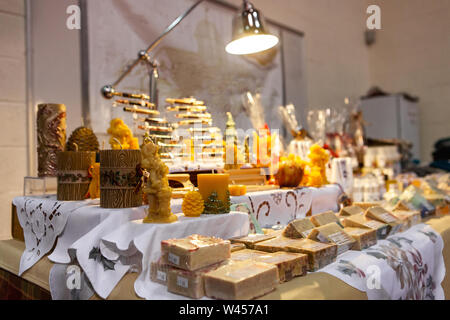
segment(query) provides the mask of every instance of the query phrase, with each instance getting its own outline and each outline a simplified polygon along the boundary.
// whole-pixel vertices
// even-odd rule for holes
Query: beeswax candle
[[[198,174],[198,185],[199,191],[206,202],[207,198],[215,191],[218,195],[218,199],[222,201],[226,200],[229,183],[229,174]]]
[[[203,198],[205,202],[205,214],[218,213],[229,213],[229,174],[199,174],[197,180],[198,178],[198,187],[199,191]],[[220,203],[216,203],[218,199]]]
[[[229,187],[230,195],[233,196],[242,196],[246,194],[246,186],[244,185],[230,185]]]

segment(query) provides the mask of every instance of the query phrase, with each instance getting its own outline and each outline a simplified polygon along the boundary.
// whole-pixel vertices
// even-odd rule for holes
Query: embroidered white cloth
[[[13,204],[16,206],[18,219],[20,224],[24,231],[24,235],[26,248],[21,257],[19,271],[19,275],[21,275],[36,263],[52,249],[57,238],[63,231],[66,225],[68,217],[79,209],[90,204],[92,201],[70,202],[60,202],[56,200],[56,196],[49,196],[44,198],[30,197],[18,197],[13,200]]]
[[[141,271],[135,283],[135,291],[138,296],[147,299],[155,299],[154,284],[150,279],[150,263],[160,258],[161,241],[173,238],[182,238],[194,234],[200,234],[206,236],[213,236],[225,239],[247,235],[249,231],[249,221],[247,213],[233,212],[229,214],[217,215],[205,215],[198,218],[190,218],[178,215],[179,221],[170,225],[143,224],[141,220],[125,223],[121,227],[102,238],[100,245],[100,250],[103,257],[117,263],[117,275],[108,279],[115,282],[124,275],[131,268]],[[97,280],[99,276],[93,277],[88,276],[95,290],[101,297],[106,298],[113,288],[105,287],[104,283]],[[96,271],[103,274],[112,273],[97,267]],[[91,265],[96,262],[92,259],[88,261]],[[88,266],[83,266],[84,271]]]
[[[428,225],[421,224],[415,226],[404,232],[393,235],[384,240],[378,241],[376,245],[362,251],[349,251],[339,256],[335,263],[329,265],[319,271],[335,276],[349,285],[361,291],[366,292],[369,299],[379,300],[383,299],[398,300],[441,300],[445,299],[441,284],[445,276],[446,271],[442,252],[444,243],[441,236]]]
[[[257,192],[239,197],[232,197],[232,204],[246,203],[258,221],[261,227],[270,227],[276,225],[286,225],[292,220],[306,217],[309,210],[314,214],[320,213],[329,210],[338,211],[338,198],[342,193],[340,189],[337,185],[328,185],[322,188],[305,188],[290,190],[283,190],[285,189]]]
[[[133,252],[135,246],[145,247],[143,243],[135,244],[137,238],[130,242],[132,234],[122,234],[114,231],[126,226],[131,227],[128,222],[145,218],[145,207],[112,210],[100,208],[98,199],[74,202],[58,202],[55,195],[44,198],[22,197],[15,198],[13,202],[17,209],[19,220],[24,230],[26,247],[21,260],[20,274],[30,268],[50,251],[56,243],[55,249],[48,257],[52,262],[66,265],[79,264],[94,288],[100,296],[107,297],[117,283],[126,272],[139,271],[142,263],[140,254],[150,254],[143,249]],[[320,189],[306,188],[295,190],[278,190],[252,193],[242,197],[231,197],[232,204],[247,203],[262,227],[280,224],[284,225],[296,218],[304,217],[310,209],[314,213],[337,209],[337,199],[341,192],[338,186],[332,185]],[[66,282],[59,283],[56,279],[66,279],[61,275],[55,275],[65,268],[55,268],[50,290],[55,298],[60,297],[77,296],[77,293],[61,291],[61,286],[66,287]],[[227,236],[226,232],[235,230],[225,230],[220,224],[200,230],[196,224],[192,224],[192,233],[200,233],[222,237],[240,236],[241,234]],[[143,287],[149,274],[143,273],[136,283],[136,292],[143,297],[150,297],[153,293]],[[172,212],[181,212],[182,199],[174,199],[172,203]],[[122,237],[117,246],[101,239],[116,240]],[[247,218],[244,226],[248,224],[248,216],[240,214],[241,219]],[[111,261],[116,261],[113,272],[107,272],[113,265]],[[124,242],[130,245],[130,250],[125,250]]]
[[[306,188],[291,190],[284,189],[255,192],[250,193],[244,196],[235,197],[231,197],[231,204],[238,204],[245,203],[258,221],[261,227],[271,227],[278,224],[282,225],[286,225],[294,219],[304,218],[311,208],[312,215],[330,210],[338,212],[338,199],[342,192],[340,188],[336,185],[328,185],[321,188]],[[172,208],[173,212],[181,212],[182,199],[176,199],[172,201]]]

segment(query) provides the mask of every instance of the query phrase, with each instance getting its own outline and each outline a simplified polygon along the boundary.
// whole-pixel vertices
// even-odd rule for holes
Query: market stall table
[[[261,298],[264,300],[323,300],[332,300],[336,299],[345,300],[364,300],[368,298],[366,294],[348,285],[342,281],[326,273],[316,272],[318,273],[311,273],[304,277],[296,278],[289,282],[279,285],[275,291]],[[16,275],[18,274],[20,258],[25,247],[23,242],[16,240],[0,241],[0,268],[10,272]],[[48,282],[50,271],[53,265],[48,259],[43,259],[34,266],[23,274],[22,278],[31,282],[49,291],[49,282]],[[450,265],[450,215],[445,216],[434,217],[426,222],[428,224],[441,235],[444,241],[444,250],[443,254],[446,267]],[[107,300],[132,300],[139,299],[134,290],[134,283],[139,274],[132,273],[125,276],[114,289]],[[447,273],[442,284],[446,298],[450,296],[450,278]],[[91,299],[100,299],[96,294]]]
[[[111,211],[99,208],[95,201],[63,203],[64,212],[57,217],[59,223],[52,222],[57,229],[48,242],[39,239],[38,249],[43,249],[39,258],[32,254],[34,241],[30,241],[30,229],[24,233],[28,236],[27,251],[23,242],[15,240],[5,241],[0,244],[0,267],[34,283],[52,292],[53,298],[74,298],[67,295],[67,289],[57,290],[65,281],[65,270],[75,255],[84,273],[89,272],[89,279],[93,280],[93,288],[83,293],[82,298],[89,298],[93,294],[93,298],[124,299],[135,299],[139,296],[151,299],[157,291],[156,298],[166,298],[160,288],[147,289],[150,284],[144,271],[136,270],[133,265],[147,264],[148,257],[156,257],[155,246],[156,240],[151,243],[147,240],[151,226],[140,226],[135,223],[145,216],[144,207]],[[283,225],[296,218],[300,218],[327,210],[336,210],[340,189],[337,185],[330,185],[323,188],[307,188],[263,191],[248,194],[242,197],[232,197],[232,203],[239,204],[244,203],[262,226]],[[276,291],[262,298],[301,299],[356,299],[367,298],[366,293],[358,290],[333,276],[322,272],[310,274],[279,286]],[[23,213],[32,207],[42,211],[45,218],[47,211],[41,208],[53,208],[55,200],[51,198],[39,199],[16,198],[14,202],[20,209],[18,211],[22,226],[29,228],[28,224],[42,221],[35,221],[36,213],[32,219]],[[99,247],[102,256],[117,262],[121,259],[126,263],[117,263],[114,277],[108,276],[108,281],[113,280],[113,285],[105,286],[101,285],[105,275],[101,264],[95,266],[90,256],[93,247]],[[441,246],[450,240],[450,222],[447,217],[429,220],[434,230],[442,235]],[[172,212],[180,212],[181,200],[176,198],[172,203]],[[25,257],[32,262],[16,268],[16,263]],[[445,244],[443,254],[446,262],[450,255]],[[445,279],[443,284],[445,293],[449,288]],[[227,233],[221,237],[229,237],[233,235]],[[444,269],[443,262],[439,262],[440,268]],[[220,228],[213,233],[223,233]],[[25,203],[30,207],[23,211]],[[142,259],[142,254],[147,255],[147,259]],[[190,228],[189,234],[196,231]],[[13,211],[13,220],[17,217]],[[204,217],[197,221],[205,221]],[[443,276],[436,280],[442,281]],[[139,292],[139,286],[144,289]],[[235,227],[241,223],[234,223]],[[45,247],[41,244],[46,242]],[[182,236],[180,232],[177,237]]]

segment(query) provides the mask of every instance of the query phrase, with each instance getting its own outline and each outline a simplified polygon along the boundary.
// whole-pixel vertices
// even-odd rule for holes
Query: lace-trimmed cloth
[[[70,214],[81,207],[89,204],[89,201],[60,202],[56,200],[56,196],[50,196],[46,198],[22,197],[18,197],[13,200],[13,203],[16,207],[19,222],[24,231],[24,235],[26,248],[21,258],[19,272],[19,276],[34,265],[52,249],[56,241],[57,237],[61,234],[64,229]]]

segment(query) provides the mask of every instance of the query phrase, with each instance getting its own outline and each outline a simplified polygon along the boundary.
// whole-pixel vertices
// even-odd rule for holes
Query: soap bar
[[[227,263],[223,262],[195,271],[189,271],[171,267],[168,272],[167,283],[167,290],[172,293],[177,294],[195,299],[199,299],[205,296],[204,285],[204,280],[203,278],[206,273],[215,270],[225,264]]]
[[[232,253],[237,251],[246,249],[246,248],[245,244],[241,243],[232,243],[231,246],[230,250],[231,252]]]
[[[255,250],[258,250],[266,252],[267,252],[290,251],[286,248],[290,245],[296,242],[300,241],[300,239],[293,239],[282,236],[278,236],[278,237],[266,241],[260,242],[255,245]]]
[[[336,223],[338,226],[343,227],[340,222],[339,218],[337,217],[333,211],[328,211],[313,216],[310,218],[313,224],[317,227],[326,225],[330,223]]]
[[[391,228],[389,225],[372,219],[366,218],[363,214],[359,214],[348,217],[344,219],[344,227],[348,227],[369,228],[377,231],[377,240],[385,239],[388,235]]]
[[[253,260],[259,262],[268,263],[266,264],[275,265],[278,269],[278,273],[280,282],[286,282],[291,280],[295,277],[302,276],[306,275],[308,266],[308,255],[300,253],[283,252],[279,252],[271,253],[267,253],[264,255],[255,256]]]
[[[172,239],[161,242],[162,262],[176,267],[182,269],[192,271],[223,261],[230,258],[230,241],[212,237],[207,237],[199,235],[193,235],[182,239]]]
[[[245,244],[246,247],[250,249],[254,249],[255,245],[260,242],[275,238],[277,236],[273,233],[269,233],[271,234],[251,234],[247,236],[239,238],[231,239],[230,239],[232,243],[241,243]]]
[[[340,217],[344,217],[351,216],[357,214],[363,214],[364,212],[364,211],[361,207],[353,205],[354,206],[349,206],[341,208],[339,215]]]
[[[264,295],[274,290],[279,282],[277,267],[264,263],[257,262],[249,260],[232,262],[213,271],[207,273],[204,277],[204,283],[206,295],[211,298],[225,300],[250,300]]]
[[[351,249],[360,251],[368,248],[376,244],[377,242],[377,231],[373,229],[363,228],[347,227],[343,230],[349,234],[356,241]]]
[[[168,273],[170,266],[159,261],[157,262],[152,262],[151,264],[150,273],[150,277],[151,281],[162,284],[163,285],[167,285],[167,281]]]
[[[308,237],[308,239],[314,240],[325,243],[333,243],[337,245],[337,256],[351,249],[356,241],[340,227],[334,222],[316,228],[312,230],[312,231]]]
[[[366,210],[365,215],[368,218],[380,221],[381,222],[387,224],[391,227],[389,234],[393,234],[399,232],[403,225],[399,220],[388,211],[382,207],[378,206],[375,206],[370,208]]]
[[[259,256],[263,256],[268,254],[267,252],[249,249],[245,249],[232,253],[231,256],[230,260],[235,261],[254,260],[255,258]]]
[[[307,238],[310,232],[315,226],[308,218],[303,218],[305,219],[300,219],[294,220],[287,225],[283,232],[283,236],[290,238]]]
[[[396,218],[404,223],[404,227],[399,231],[405,231],[411,227],[420,223],[422,219],[421,220],[421,216],[420,211],[416,211],[394,210],[392,213]]]
[[[314,272],[318,270],[335,261],[337,256],[337,245],[330,243],[323,243],[315,241],[308,239],[301,239],[289,245],[287,248],[290,252],[308,254],[308,271]]]

